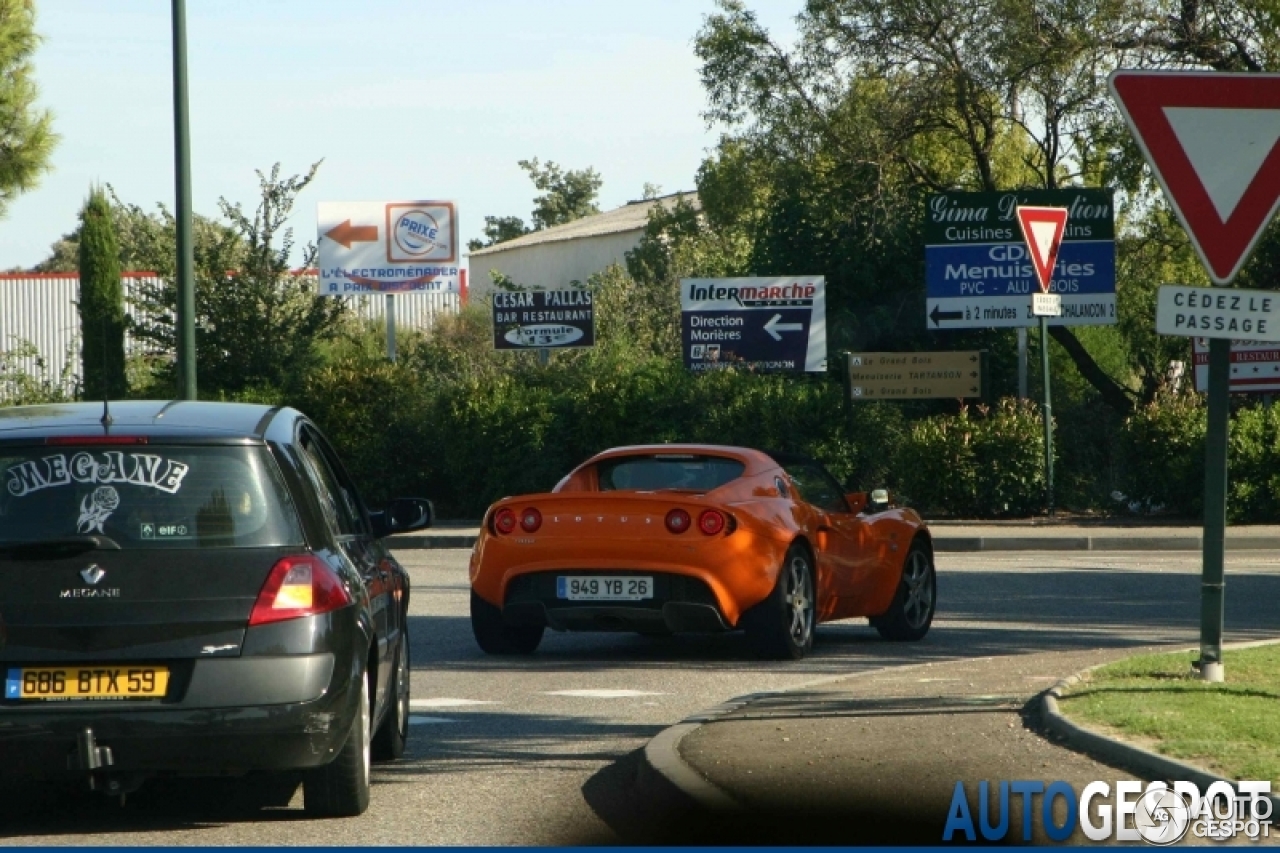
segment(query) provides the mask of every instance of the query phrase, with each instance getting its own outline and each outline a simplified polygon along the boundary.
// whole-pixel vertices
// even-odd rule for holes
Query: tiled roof
[[[650,200],[634,201],[616,209],[575,220],[567,224],[538,231],[488,247],[472,251],[470,257],[480,257],[512,249],[540,244],[639,230],[645,227],[649,213],[655,205],[673,206],[681,199],[696,208],[700,206],[698,197],[695,192],[673,194]]]

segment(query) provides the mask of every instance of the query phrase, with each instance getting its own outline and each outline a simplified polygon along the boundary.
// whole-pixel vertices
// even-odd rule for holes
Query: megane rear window
[[[745,467],[743,463],[729,458],[688,454],[661,454],[646,456],[629,456],[602,461],[597,465],[600,491],[627,490],[647,491],[665,489],[679,489],[707,491],[717,488],[741,476]]]
[[[155,445],[125,449],[97,446],[55,446],[0,450],[0,544],[41,542],[85,535],[108,536],[123,548],[218,548],[298,545],[302,539],[295,512],[276,465],[265,447],[188,447]]]

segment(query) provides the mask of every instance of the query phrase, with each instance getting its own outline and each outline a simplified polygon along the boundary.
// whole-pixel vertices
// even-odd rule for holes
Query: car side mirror
[[[429,500],[418,498],[397,498],[390,503],[384,511],[371,514],[375,536],[381,538],[391,535],[416,531],[430,527],[434,519],[434,508]]]
[[[870,494],[868,502],[868,510],[871,512],[882,512],[888,509],[890,505],[890,497],[889,492],[885,489],[875,489]]]

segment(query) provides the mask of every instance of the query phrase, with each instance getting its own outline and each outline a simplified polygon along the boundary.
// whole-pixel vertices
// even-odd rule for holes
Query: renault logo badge
[[[96,585],[106,574],[102,568],[94,564],[80,571],[80,575],[89,585]]]

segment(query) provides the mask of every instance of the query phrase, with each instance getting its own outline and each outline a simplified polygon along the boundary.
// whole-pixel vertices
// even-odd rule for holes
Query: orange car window
[[[627,490],[646,491],[664,489],[682,489],[709,491],[740,477],[746,466],[738,460],[721,457],[671,454],[673,455],[631,456],[606,460],[598,464],[598,478],[600,491]]]

